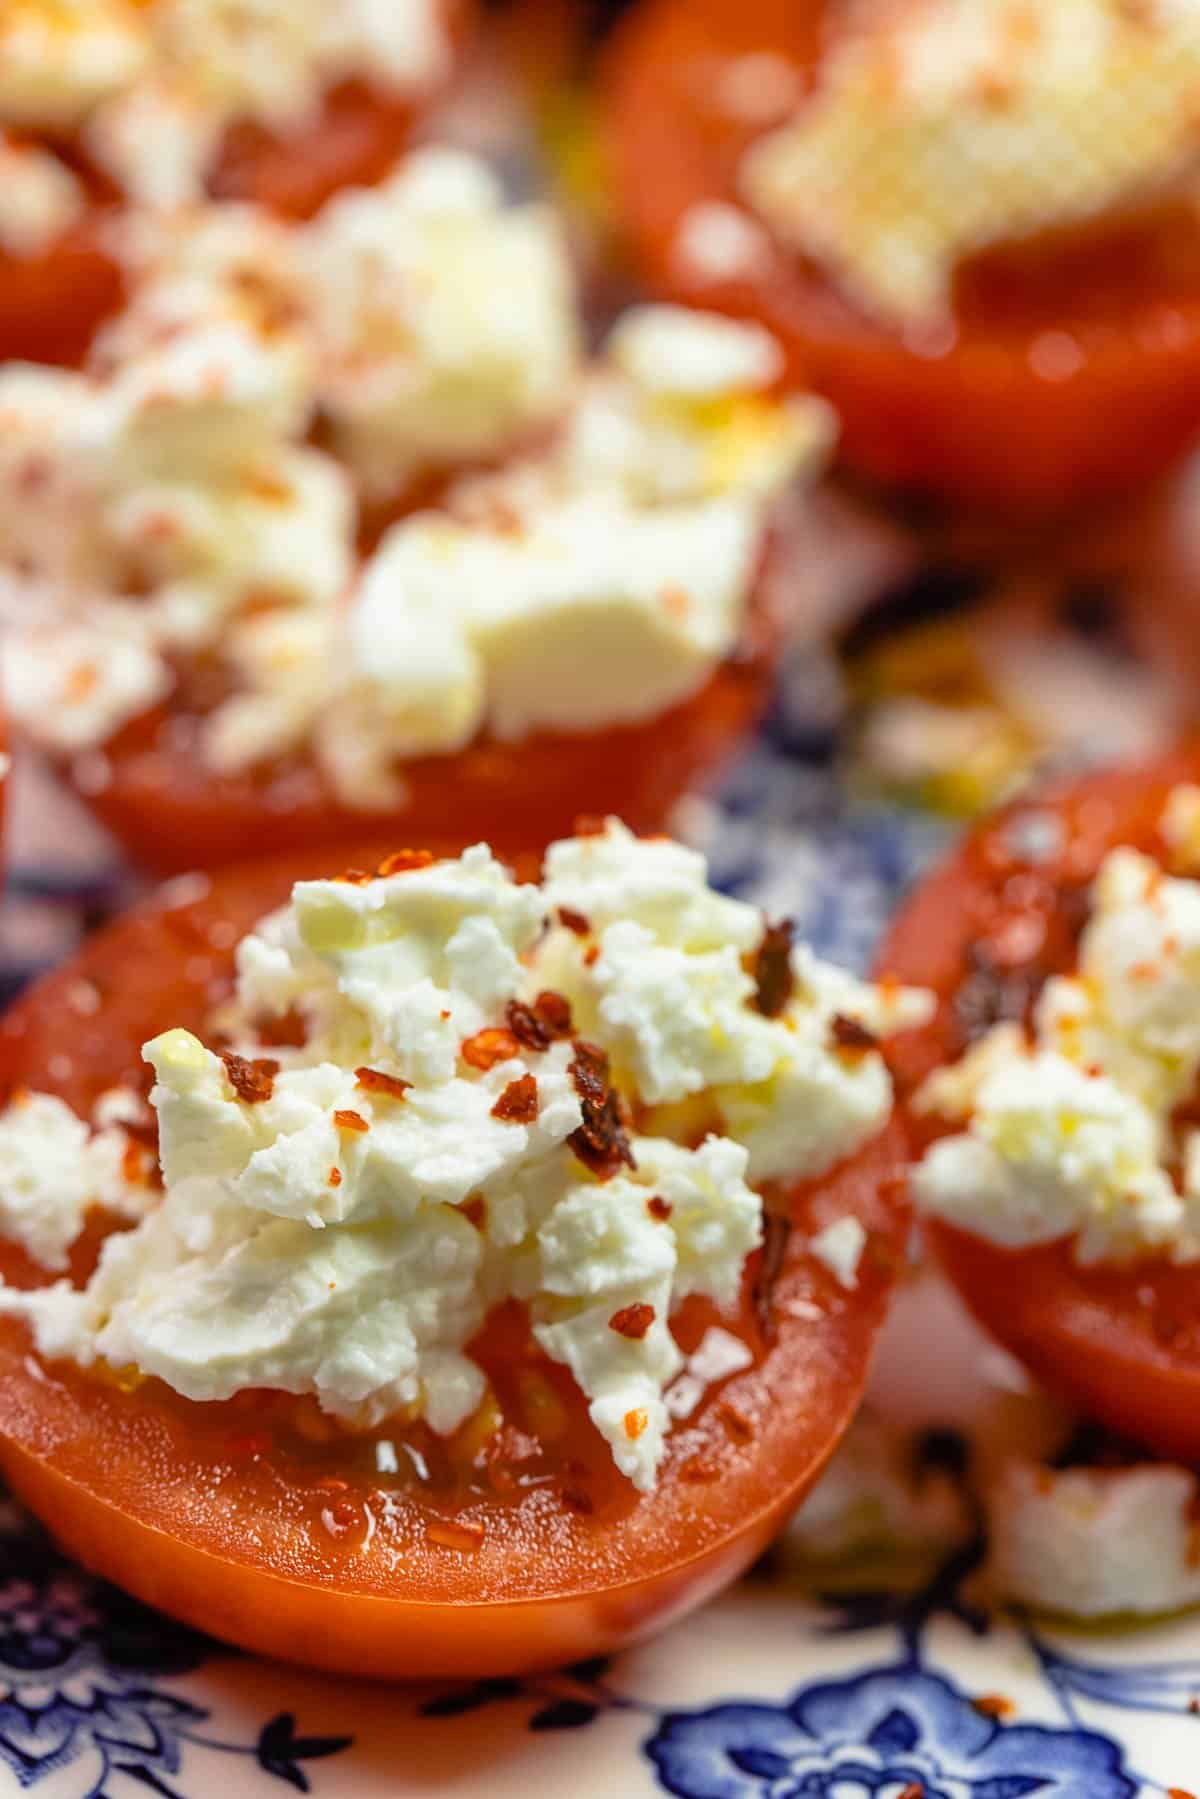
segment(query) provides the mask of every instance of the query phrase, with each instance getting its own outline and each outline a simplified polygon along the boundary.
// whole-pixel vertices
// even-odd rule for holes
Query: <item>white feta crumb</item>
[[[861,1220],[848,1215],[831,1223],[809,1240],[809,1251],[829,1269],[843,1288],[853,1291],[858,1287],[858,1270],[867,1239],[867,1234]]]
[[[1055,1470],[1014,1461],[986,1492],[990,1553],[987,1572],[994,1589],[1013,1602],[1078,1618],[1169,1613],[1200,1601],[1200,1570],[1196,1556],[1197,1477],[1186,1469],[1162,1465]]]

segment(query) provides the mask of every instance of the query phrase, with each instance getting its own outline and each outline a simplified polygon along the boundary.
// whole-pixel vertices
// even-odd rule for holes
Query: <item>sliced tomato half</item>
[[[1192,745],[1146,768],[1094,774],[1016,803],[981,825],[915,893],[891,929],[880,958],[880,970],[935,991],[939,1011],[928,1026],[892,1040],[888,1050],[902,1094],[909,1094],[935,1068],[960,1056],[975,1036],[1000,1020],[1027,1018],[1046,978],[1073,968],[1091,880],[1108,851],[1123,844],[1161,855],[1159,824],[1165,800],[1179,782],[1200,780],[1200,746]],[[983,1325],[1052,1388],[1113,1429],[1167,1456],[1200,1461],[1200,1269],[1148,1257],[1124,1265],[1080,1266],[1069,1241],[1015,1252],[933,1219],[923,1227],[952,1281]],[[914,1143],[940,1133],[919,1117],[911,1122]],[[1030,845],[1050,851],[1030,856]]]
[[[499,1414],[485,1434],[473,1422],[447,1443],[416,1426],[347,1438],[305,1403],[258,1391],[213,1406],[184,1401],[159,1384],[40,1360],[19,1323],[0,1323],[0,1464],[14,1488],[78,1559],[143,1599],[213,1634],[262,1653],[354,1673],[416,1677],[511,1673],[604,1652],[680,1616],[736,1577],[757,1556],[827,1460],[854,1412],[906,1238],[902,1133],[896,1125],[822,1181],[777,1196],[772,1255],[751,1257],[738,1315],[723,1319],[693,1297],[672,1322],[685,1353],[717,1322],[742,1337],[754,1360],[744,1371],[709,1388],[692,1415],[674,1424],[656,1491],[640,1496],[617,1473],[569,1376],[536,1349],[523,1310],[512,1304],[493,1314],[472,1347],[491,1378]],[[114,1081],[144,1081],[140,1043],[170,1023],[198,1028],[230,980],[231,940],[282,900],[310,860],[229,871],[200,894],[181,883],[92,939],[76,960],[28,992],[0,1024],[0,1085],[49,1088],[83,1111]],[[846,1291],[805,1247],[808,1234],[850,1213],[869,1233],[856,1290]],[[26,1283],[46,1278],[11,1250],[3,1259],[8,1278]],[[79,1275],[104,1228],[100,1219],[76,1259]]]
[[[1179,458],[1200,430],[1200,229],[1186,205],[1146,209],[1084,230],[1055,232],[971,259],[959,273],[949,346],[913,342],[856,308],[822,271],[768,239],[753,266],[714,279],[679,254],[679,228],[692,207],[709,202],[739,203],[740,158],[765,125],[752,107],[728,99],[754,82],[784,87],[790,71],[798,95],[811,90],[827,26],[838,10],[829,0],[745,0],[738,5],[646,0],[618,31],[603,85],[604,125],[617,219],[641,273],[663,295],[759,320],[776,334],[787,353],[790,379],[826,395],[839,412],[844,461],[872,479],[1002,510],[1060,511],[1149,480]]]

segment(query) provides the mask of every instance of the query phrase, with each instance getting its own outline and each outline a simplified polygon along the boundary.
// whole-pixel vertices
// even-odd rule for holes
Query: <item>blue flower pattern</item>
[[[984,1715],[946,1680],[907,1661],[840,1681],[808,1686],[783,1706],[728,1702],[698,1712],[665,1716],[645,1748],[665,1789],[686,1799],[1004,1799],[1134,1799],[1136,1784],[1123,1770],[1121,1751],[1111,1740],[1093,1733],[1004,1724]]]

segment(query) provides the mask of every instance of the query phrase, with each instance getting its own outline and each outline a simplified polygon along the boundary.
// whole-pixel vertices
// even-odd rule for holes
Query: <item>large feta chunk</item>
[[[1020,0],[916,0],[881,19],[867,8],[865,26],[845,28],[823,58],[820,81],[789,121],[751,145],[740,172],[747,197],[786,245],[823,262],[859,302],[888,321],[916,327],[943,319],[950,307],[954,272],[961,260],[989,245],[1085,220],[1193,175],[1200,153],[1192,98],[1200,67],[1200,11],[1192,4],[1158,0],[1132,9],[1118,0],[1063,0],[1036,10]]]

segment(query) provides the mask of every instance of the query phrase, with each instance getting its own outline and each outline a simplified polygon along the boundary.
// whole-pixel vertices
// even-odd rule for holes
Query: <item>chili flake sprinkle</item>
[[[755,954],[752,972],[755,983],[754,1006],[764,1017],[777,1018],[786,1007],[795,986],[790,954],[795,928],[793,920],[785,919],[774,924],[766,921],[763,937]]]
[[[431,866],[435,860],[431,851],[405,848],[393,853],[384,859],[377,868],[377,877],[384,878]]]
[[[830,1031],[834,1046],[839,1051],[851,1057],[859,1057],[875,1049],[878,1045],[878,1040],[874,1033],[857,1019],[838,1013],[831,1020]]]
[[[567,929],[577,935],[587,935],[591,929],[590,921],[583,913],[567,907],[558,907],[557,912],[559,922]]]
[[[666,1199],[659,1195],[653,1195],[647,1202],[646,1208],[649,1215],[659,1221],[665,1222],[672,1216],[673,1207]]]
[[[563,996],[551,990],[539,993],[532,1007],[516,1000],[510,1001],[506,1009],[507,1026],[523,1047],[536,1051],[545,1051],[554,1040],[570,1036],[572,1025],[569,1004]]]
[[[333,1112],[333,1121],[339,1129],[353,1132],[357,1134],[365,1134],[369,1129],[368,1122],[356,1111],[349,1109],[340,1109]]]
[[[273,1092],[275,1075],[280,1071],[280,1062],[272,1059],[247,1059],[231,1052],[221,1052],[221,1059],[230,1083],[238,1099],[244,1104],[257,1104],[269,1100]]]
[[[631,1440],[635,1440],[641,1436],[647,1428],[649,1421],[647,1411],[641,1407],[632,1409],[625,1414],[623,1421],[626,1436]]]
[[[484,1029],[463,1041],[460,1047],[460,1056],[469,1066],[485,1072],[500,1063],[516,1056],[520,1046],[514,1032],[497,1027]]]
[[[654,1320],[655,1314],[654,1308],[646,1303],[634,1303],[617,1310],[609,1320],[609,1328],[619,1335],[638,1342],[644,1338]]]
[[[537,1120],[539,1109],[539,1097],[536,1079],[532,1074],[527,1073],[507,1085],[491,1109],[491,1115],[500,1120],[522,1124],[531,1124]]]
[[[380,1094],[398,1101],[403,1100],[412,1083],[365,1066],[355,1069],[356,1084],[371,1093]]]
[[[342,1183],[343,1177],[340,1169],[335,1165],[330,1168],[326,1183],[332,1188],[338,1188]]]
[[[568,1070],[581,1101],[583,1122],[566,1140],[580,1161],[602,1180],[610,1179],[621,1165],[636,1167],[627,1132],[625,1111],[620,1097],[610,1085],[608,1055],[593,1045],[579,1040],[575,1046],[575,1054]]]

